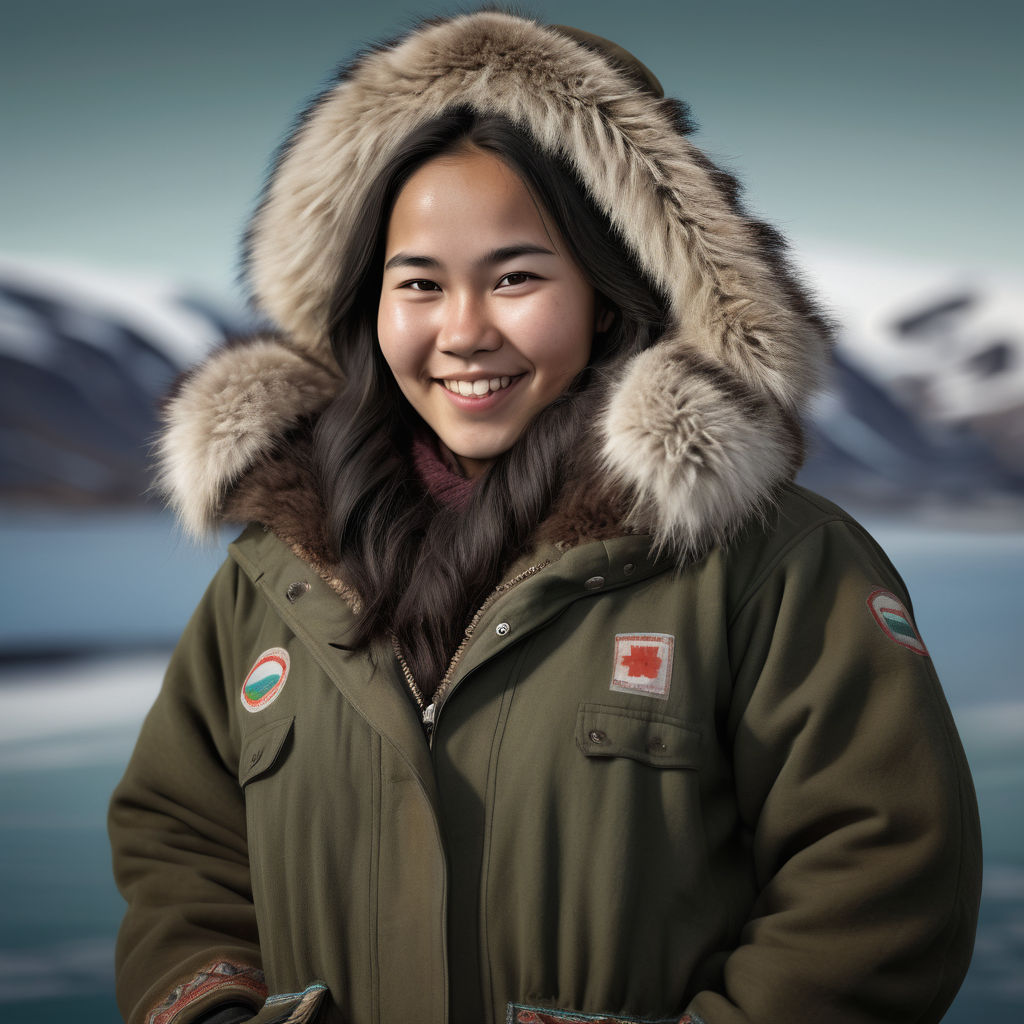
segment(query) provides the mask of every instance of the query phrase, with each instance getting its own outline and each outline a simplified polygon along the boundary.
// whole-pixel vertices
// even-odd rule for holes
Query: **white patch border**
[[[915,622],[903,602],[888,589],[879,587],[872,591],[867,600],[867,604],[876,622],[885,634],[897,644],[923,657],[931,657],[920,635]],[[914,631],[914,640],[896,634],[886,622],[882,614],[883,598],[891,610],[897,610],[906,620]]]
[[[675,637],[671,634],[643,632],[616,633],[614,640],[612,679],[609,687],[611,691],[651,697],[661,700],[668,700],[671,685],[674,654]],[[621,657],[619,645],[640,643],[665,645],[666,649],[658,675],[655,679],[643,682],[618,679],[616,672]]]
[[[290,671],[290,657],[286,649],[275,647],[266,650],[258,656],[244,679],[240,692],[241,703],[246,710],[251,713],[257,713],[263,710],[275,701],[282,691]],[[280,679],[273,690],[254,704],[249,703],[245,694],[245,687],[261,663],[271,657],[279,658],[285,665]]]

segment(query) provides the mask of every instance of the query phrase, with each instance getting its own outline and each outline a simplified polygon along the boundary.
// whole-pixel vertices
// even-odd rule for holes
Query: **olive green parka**
[[[599,39],[487,12],[435,23],[359,58],[313,106],[282,153],[248,237],[250,274],[257,300],[281,330],[214,353],[176,392],[161,449],[163,481],[185,523],[197,533],[223,518],[250,520],[186,629],[110,811],[115,874],[128,907],[117,950],[119,1004],[129,1024],[189,1024],[230,1003],[250,1006],[259,1024],[463,1024],[627,1020],[752,1024],[939,1020],[964,975],[972,946],[981,879],[978,816],[964,756],[901,580],[873,540],[841,510],[790,483],[801,458],[795,422],[826,358],[823,325],[778,259],[776,238],[740,210],[728,181],[687,141],[684,122],[648,71]],[[673,323],[657,345],[615,368],[609,398],[587,436],[598,475],[591,487],[569,486],[529,547],[470,623],[433,705],[418,708],[391,646],[346,650],[359,600],[323,545],[322,514],[300,437],[338,388],[326,339],[332,263],[373,169],[415,124],[456,103],[505,113],[572,166],[672,309]]]

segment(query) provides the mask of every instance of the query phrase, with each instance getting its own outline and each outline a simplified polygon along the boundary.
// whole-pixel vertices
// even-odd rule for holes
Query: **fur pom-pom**
[[[702,361],[686,348],[664,344],[634,357],[611,397],[601,423],[603,461],[610,479],[631,494],[630,526],[653,535],[656,548],[673,550],[682,561],[703,551],[711,544],[725,541],[729,529],[757,511],[778,484],[792,475],[799,460],[799,447],[777,410],[725,371]]]
[[[338,378],[317,362],[311,361],[278,339],[265,337],[233,345],[216,353],[186,380],[165,408],[165,429],[156,445],[157,489],[165,495],[187,533],[198,537],[213,528],[231,484],[263,457],[273,452],[283,435],[305,416],[310,416],[324,407],[338,388]]]

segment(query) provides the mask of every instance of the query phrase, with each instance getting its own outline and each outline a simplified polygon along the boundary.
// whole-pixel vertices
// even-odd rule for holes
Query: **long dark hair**
[[[499,582],[502,571],[519,555],[551,507],[584,431],[594,419],[600,397],[596,379],[611,360],[647,347],[665,328],[668,304],[646,279],[568,167],[544,152],[507,119],[458,107],[427,123],[407,137],[372,184],[342,260],[331,312],[331,341],[345,384],[315,425],[314,458],[327,516],[328,537],[346,578],[358,589],[362,604],[357,632],[350,645],[357,648],[389,634],[396,638],[419,688],[429,695],[438,685],[472,615]],[[410,464],[412,438],[424,425],[399,390],[379,348],[376,329],[387,221],[399,192],[415,171],[430,159],[462,148],[489,151],[513,169],[552,219],[577,264],[613,317],[610,327],[595,337],[590,362],[566,393],[535,417],[511,449],[497,459],[475,487],[469,506],[461,511],[441,507],[428,496]]]

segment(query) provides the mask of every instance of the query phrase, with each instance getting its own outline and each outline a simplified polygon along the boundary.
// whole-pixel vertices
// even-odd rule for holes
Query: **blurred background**
[[[276,144],[333,67],[362,46],[453,6],[378,0],[376,4],[118,0],[56,1],[5,8],[0,48],[0,647],[0,1018],[8,1024],[115,1021],[111,952],[122,905],[109,877],[104,810],[177,635],[220,560],[229,534],[198,548],[183,540],[148,490],[146,463],[159,397],[180,369],[250,322],[235,276],[237,243]],[[670,94],[688,99],[702,128],[696,143],[747,184],[747,205],[789,235],[798,265],[842,325],[833,379],[811,415],[812,454],[801,481],[849,507],[883,543],[911,588],[917,615],[962,733],[979,793],[986,846],[984,901],[974,965],[948,1020],[1007,1024],[1024,1019],[1024,697],[1017,649],[1024,595],[1024,301],[1021,290],[1021,6],[993,2],[677,3],[564,0],[519,9],[613,38],[651,66]]]

